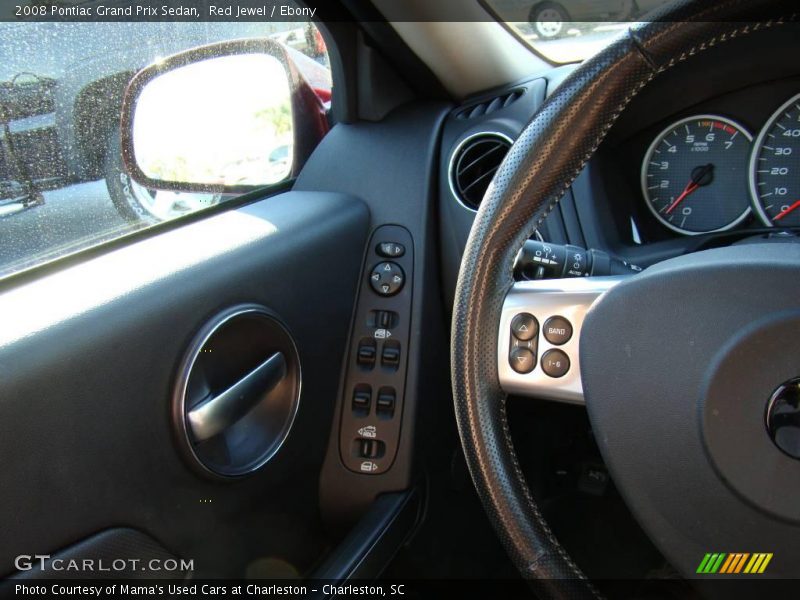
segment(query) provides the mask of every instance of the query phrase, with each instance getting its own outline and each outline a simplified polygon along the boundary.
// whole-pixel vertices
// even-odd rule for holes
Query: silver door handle
[[[216,396],[209,396],[189,411],[187,415],[189,427],[196,442],[203,441],[212,438],[234,424],[247,414],[264,396],[274,389],[286,375],[287,371],[286,361],[283,353],[277,352],[235,384]]]

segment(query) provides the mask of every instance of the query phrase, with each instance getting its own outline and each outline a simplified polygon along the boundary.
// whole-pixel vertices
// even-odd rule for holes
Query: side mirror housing
[[[139,71],[130,82],[123,97],[121,124],[122,155],[125,168],[135,181],[146,188],[187,192],[241,193],[287,180],[295,176],[328,128],[324,103],[311,87],[286,48],[274,40],[257,38],[224,42],[195,48],[166,58]]]

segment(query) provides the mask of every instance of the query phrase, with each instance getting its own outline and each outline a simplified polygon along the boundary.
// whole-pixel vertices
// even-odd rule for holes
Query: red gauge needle
[[[687,197],[694,192],[700,187],[708,184],[712,182],[714,165],[708,164],[694,169],[689,182],[683,191],[672,203],[664,213],[669,214]]]
[[[683,191],[667,209],[664,214],[669,214],[688,196],[699,188],[699,184],[691,180]]]
[[[796,209],[800,207],[800,200],[798,200],[775,216],[774,219],[776,221],[780,220]]]

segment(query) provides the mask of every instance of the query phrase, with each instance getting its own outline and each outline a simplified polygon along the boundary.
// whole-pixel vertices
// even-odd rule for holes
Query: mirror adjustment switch
[[[371,370],[375,364],[377,351],[376,342],[372,339],[365,339],[360,341],[357,352],[357,362],[360,366]]]
[[[374,266],[370,275],[369,282],[373,290],[378,294],[382,296],[391,296],[396,294],[402,290],[405,282],[405,275],[403,269],[396,262],[383,262]]]

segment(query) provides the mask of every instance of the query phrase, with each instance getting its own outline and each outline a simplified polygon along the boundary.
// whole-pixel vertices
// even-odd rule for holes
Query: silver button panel
[[[579,341],[581,328],[586,314],[601,295],[628,277],[587,277],[583,278],[517,282],[506,297],[502,311],[500,323],[498,351],[498,370],[501,387],[506,393],[577,404],[584,404],[583,390],[580,373]],[[511,322],[519,313],[530,313],[541,325],[555,315],[567,319],[571,325],[573,332],[569,340],[559,346],[547,341],[541,329],[535,339],[525,342],[516,342],[512,336]],[[510,353],[514,347],[528,344],[535,351],[538,363],[530,373],[518,373],[510,367]],[[556,378],[543,373],[541,357],[550,349],[562,350],[569,358],[569,369],[563,376]]]

